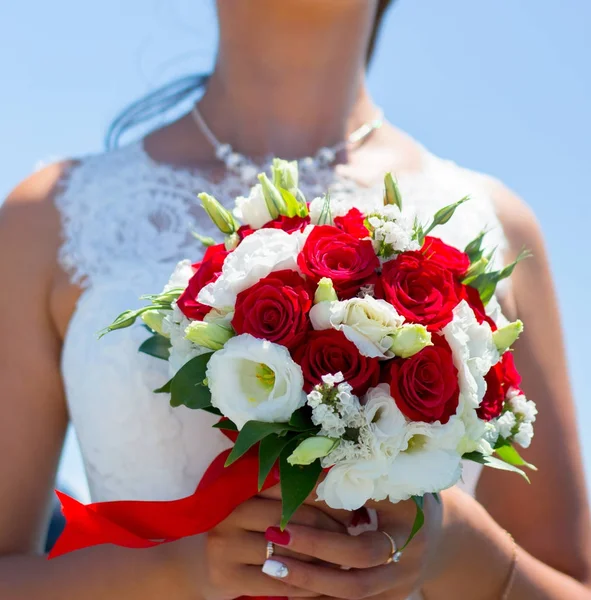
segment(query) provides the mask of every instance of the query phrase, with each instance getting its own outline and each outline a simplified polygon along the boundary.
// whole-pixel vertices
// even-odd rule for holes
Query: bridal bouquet
[[[357,510],[370,500],[415,500],[418,512],[409,540],[423,523],[422,502],[424,494],[435,494],[456,484],[462,475],[462,459],[525,475],[521,467],[528,466],[514,447],[530,445],[537,410],[522,392],[510,349],[522,330],[521,321],[508,322],[501,314],[494,296],[496,283],[511,275],[517,261],[501,270],[493,270],[480,233],[462,252],[430,234],[450,219],[467,197],[438,211],[429,223],[421,223],[405,214],[398,186],[388,173],[383,198],[351,204],[331,201],[329,195],[307,202],[298,186],[297,164],[275,159],[271,179],[262,173],[248,197],[239,197],[232,212],[205,193],[199,196],[208,215],[226,237],[223,244],[195,235],[208,247],[201,262],[182,261],[161,293],[145,297],[149,305],[121,314],[106,331],[131,326],[139,316],[151,333],[139,350],[169,362],[171,379],[156,392],[169,394],[171,406],[205,410],[221,417],[217,424],[234,442],[216,476],[239,472],[240,463],[256,464],[254,494],[268,484],[274,466],[278,464],[283,506],[282,527],[315,488],[318,499],[335,509]]]

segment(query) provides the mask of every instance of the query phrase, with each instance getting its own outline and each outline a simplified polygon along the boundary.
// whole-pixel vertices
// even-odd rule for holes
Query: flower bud
[[[215,323],[210,323],[199,321],[194,321],[185,329],[185,337],[190,341],[200,346],[212,349],[213,351],[221,350],[226,342],[235,335],[232,330]]]
[[[384,206],[390,205],[394,205],[401,209],[402,209],[402,201],[400,192],[395,180],[391,173],[387,173],[384,180],[385,187],[383,200]]]
[[[320,436],[315,436],[306,439],[300,443],[290,456],[287,458],[287,462],[292,465],[309,465],[317,459],[328,455],[340,442],[340,440],[332,438]]]
[[[201,201],[203,207],[212,221],[222,233],[229,235],[235,233],[238,227],[238,225],[235,220],[230,211],[226,209],[211,195],[204,193],[200,193],[198,196]]]
[[[288,161],[277,158],[274,158],[272,164],[271,169],[272,173],[273,183],[277,188],[283,188],[287,190],[290,190],[298,187],[298,166],[297,161]]]
[[[391,337],[392,341],[392,345],[389,350],[396,355],[403,358],[407,358],[416,354],[426,347],[432,345],[431,339],[431,335],[428,331],[425,326],[417,324],[405,324]]]
[[[287,207],[285,202],[279,191],[263,172],[258,177],[261,184],[264,198],[269,212],[272,218],[274,219],[281,215],[287,215]]]
[[[232,251],[238,246],[240,242],[240,236],[236,232],[231,234],[225,238],[224,243],[225,249],[228,251]]]
[[[502,354],[507,351],[518,338],[523,331],[523,323],[519,319],[514,322],[510,323],[494,332],[493,333],[493,341],[500,354]]]
[[[476,278],[480,274],[484,273],[490,261],[484,256],[479,259],[471,264],[463,279],[463,283],[467,285]]]
[[[336,292],[335,292],[332,280],[325,277],[320,279],[314,297],[314,304],[317,304],[321,302],[328,302],[337,301],[338,299]]]
[[[169,334],[163,332],[162,327],[162,323],[164,318],[164,314],[160,311],[147,311],[142,314],[141,318],[148,327],[157,333],[165,337],[170,337]]]

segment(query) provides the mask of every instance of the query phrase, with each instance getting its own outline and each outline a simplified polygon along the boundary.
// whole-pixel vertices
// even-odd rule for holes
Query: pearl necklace
[[[212,146],[216,157],[223,162],[228,170],[240,176],[243,181],[248,183],[255,179],[257,174],[260,170],[253,161],[244,155],[234,151],[233,147],[229,144],[220,142],[211,130],[203,118],[195,104],[190,114],[195,123]],[[298,160],[299,168],[305,172],[310,172],[330,166],[335,160],[338,153],[349,146],[357,144],[383,125],[383,111],[379,110],[378,114],[373,120],[366,122],[348,136],[346,140],[340,142],[330,147],[321,147],[313,157],[306,157]]]

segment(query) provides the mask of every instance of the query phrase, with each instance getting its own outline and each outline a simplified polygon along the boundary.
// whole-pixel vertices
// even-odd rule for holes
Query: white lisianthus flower
[[[412,429],[407,426],[407,420],[396,404],[390,393],[389,386],[384,383],[369,389],[364,398],[363,410],[371,430],[377,442],[387,447],[388,454],[396,453],[407,448],[409,439],[413,436]]]
[[[263,193],[261,184],[257,184],[251,188],[250,193],[248,197],[237,197],[235,203],[234,216],[243,223],[247,224],[254,229],[260,229],[268,222],[272,220],[272,216],[269,211]]]
[[[197,299],[200,303],[220,309],[226,309],[234,306],[237,294],[253,285],[263,278],[273,272],[285,269],[297,271],[297,256],[301,248],[301,238],[277,229],[261,229],[246,237],[238,247],[231,253],[225,259],[220,277],[202,288]]]
[[[349,340],[354,343],[362,355],[384,359],[393,357],[393,353],[389,350],[393,343],[391,336],[395,334],[404,322],[404,318],[395,309],[392,305],[385,301],[368,296],[362,298],[353,298],[343,301],[321,302],[313,306],[310,312],[310,317],[313,327],[318,330],[333,328],[342,331]]]
[[[280,345],[256,338],[247,333],[230,339],[221,350],[213,354],[207,366],[206,376],[211,393],[211,403],[236,424],[239,430],[250,420],[269,422],[288,422],[294,411],[305,405],[306,396],[303,390],[304,379],[300,366],[293,361],[287,349]]]
[[[484,377],[500,359],[499,353],[494,343],[491,329],[489,324],[485,322],[479,324],[473,311],[465,300],[462,300],[453,311],[453,319],[443,330],[444,336],[452,351],[454,363],[459,375],[460,397],[460,413],[464,404],[472,408],[477,408],[480,404],[486,391],[486,383]]]
[[[365,460],[355,460],[340,462],[330,469],[325,479],[320,484],[317,489],[318,500],[323,501],[330,507],[336,509],[355,510],[363,506],[369,500],[376,497],[377,490],[376,484],[387,472],[388,465],[384,458],[374,458]]]
[[[163,294],[172,290],[180,288],[185,289],[193,275],[193,271],[191,261],[186,259],[179,262],[176,266],[168,282],[163,289]]]
[[[409,499],[413,496],[419,496],[429,493],[435,493],[453,486],[459,481],[462,471],[462,466],[460,454],[454,450],[432,449],[428,451],[410,451],[401,453],[390,463],[387,475],[378,482],[377,489],[393,503]]]
[[[461,475],[461,454],[457,448],[466,430],[460,417],[454,416],[446,424],[417,422],[409,422],[408,426],[411,434],[406,450],[398,454],[389,462],[388,474],[378,482],[378,489],[393,502],[409,499],[413,495],[437,492],[452,486],[458,481]]]

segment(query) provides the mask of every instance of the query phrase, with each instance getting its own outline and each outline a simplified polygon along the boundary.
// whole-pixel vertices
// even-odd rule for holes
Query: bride
[[[7,599],[230,599],[238,596],[367,598],[402,599],[418,594],[427,599],[591,599],[591,531],[577,431],[554,291],[540,231],[529,208],[497,181],[435,157],[394,126],[384,123],[365,86],[364,74],[388,0],[219,0],[220,43],[217,62],[196,110],[129,145],[102,154],[56,164],[32,175],[13,191],[2,208],[0,222],[0,316],[4,342],[0,349],[1,412],[0,430],[0,597]],[[525,245],[534,256],[520,265],[499,299],[507,316],[520,318],[528,325],[514,352],[526,392],[539,405],[537,436],[525,457],[540,468],[529,485],[499,471],[464,471],[463,485],[442,493],[442,510],[434,501],[428,506],[427,527],[397,563],[388,564],[390,541],[377,530],[350,537],[345,516],[312,502],[302,507],[284,534],[277,531],[280,503],[276,492],[248,501],[207,536],[189,538],[141,551],[104,545],[48,561],[37,553],[46,523],[46,510],[68,420],[72,421],[79,437],[93,500],[170,500],[191,494],[211,459],[225,448],[226,441],[204,412],[173,408],[151,392],[167,378],[160,362],[136,351],[146,332],[139,326],[96,341],[95,333],[148,290],[159,291],[177,261],[198,251],[190,230],[210,235],[206,218],[194,195],[206,190],[225,202],[248,189],[254,163],[271,154],[287,158],[312,156],[301,162],[305,192],[329,185],[336,201],[378,191],[385,171],[395,172],[405,201],[420,217],[469,193],[473,199],[459,209],[451,227],[440,231],[450,243],[462,246],[484,228],[498,261],[510,262]],[[137,103],[116,122],[112,140],[131,125],[197,90],[181,85]],[[400,542],[408,533],[413,515],[410,503],[376,505],[380,529]],[[276,554],[264,569],[266,539],[275,543]]]

